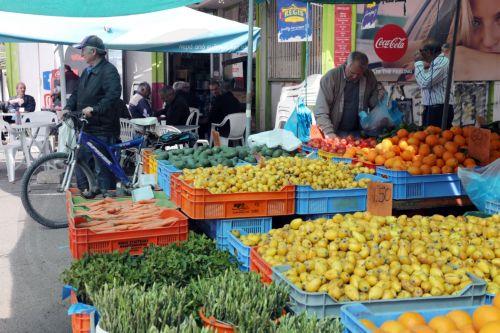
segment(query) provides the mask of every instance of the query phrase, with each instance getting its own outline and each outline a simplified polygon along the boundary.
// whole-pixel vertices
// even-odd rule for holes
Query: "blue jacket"
[[[143,118],[152,116],[153,114],[151,107],[148,100],[144,98],[141,98],[137,103],[136,105],[130,104],[129,105],[129,110],[132,118]]]

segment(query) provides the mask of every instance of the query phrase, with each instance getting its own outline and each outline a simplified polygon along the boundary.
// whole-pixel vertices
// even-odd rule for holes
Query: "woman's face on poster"
[[[484,52],[500,53],[500,0],[470,0],[473,18],[472,23],[472,43],[471,47]]]

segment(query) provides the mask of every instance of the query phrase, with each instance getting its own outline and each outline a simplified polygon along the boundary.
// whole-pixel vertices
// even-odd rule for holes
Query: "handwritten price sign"
[[[373,215],[382,216],[388,216],[392,215],[392,211],[393,203],[392,205],[393,198],[392,194],[393,190],[393,185],[390,183],[386,183],[372,182],[368,184],[367,193],[367,211],[371,212]]]
[[[487,129],[483,129],[474,127],[471,132],[468,141],[468,155],[473,158],[478,160],[483,163],[487,163],[489,161],[490,153],[490,139],[491,131]]]
[[[215,147],[219,147],[221,146],[220,135],[218,131],[212,130],[211,133],[213,140],[214,145]]]

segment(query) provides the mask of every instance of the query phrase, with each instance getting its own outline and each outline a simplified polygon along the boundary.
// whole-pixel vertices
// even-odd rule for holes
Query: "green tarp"
[[[196,1],[190,0],[149,0],[145,1],[131,0],[110,1],[108,0],[16,0],[0,0],[0,11],[28,14],[54,16],[77,17],[108,17],[147,13],[189,5],[200,2],[200,0]],[[164,19],[168,22],[168,18]]]

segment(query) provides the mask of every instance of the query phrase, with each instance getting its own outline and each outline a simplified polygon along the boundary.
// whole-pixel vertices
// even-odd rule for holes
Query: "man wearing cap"
[[[74,47],[81,50],[81,55],[89,66],[83,71],[76,89],[72,92],[65,109],[75,111],[82,111],[88,122],[85,128],[85,132],[91,134],[107,144],[115,144],[120,134],[119,111],[115,106],[120,98],[122,89],[118,72],[114,65],[105,59],[106,51],[103,41],[98,36],[88,36],[79,44]],[[114,188],[115,182],[113,174],[97,160],[92,161],[93,157],[87,147],[82,147],[79,158],[91,166],[93,161],[100,192],[104,195],[109,190]],[[87,189],[86,178],[81,176],[80,171],[77,169],[78,187],[82,190]]]

